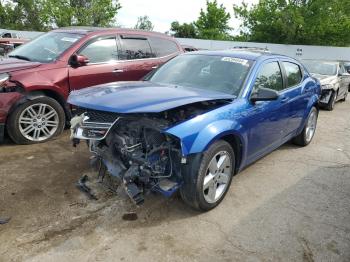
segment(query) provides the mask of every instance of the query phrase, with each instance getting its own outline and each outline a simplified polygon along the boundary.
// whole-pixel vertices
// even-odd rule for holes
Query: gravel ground
[[[177,195],[169,199],[150,194],[142,207],[136,208],[124,194],[111,194],[99,185],[92,183],[99,200],[90,200],[75,187],[75,183],[83,173],[95,178],[95,172],[89,168],[89,154],[85,145],[74,148],[70,146],[68,130],[59,138],[48,143],[29,146],[14,145],[9,141],[0,146],[0,218],[10,218],[9,222],[0,226],[0,261],[304,261],[350,261],[350,102],[337,104],[333,112],[321,111],[316,135],[313,142],[308,147],[302,148],[287,144],[249,167],[234,177],[229,193],[219,207],[207,213],[199,213],[188,208]],[[136,212],[138,218],[133,221],[122,219],[129,212]]]

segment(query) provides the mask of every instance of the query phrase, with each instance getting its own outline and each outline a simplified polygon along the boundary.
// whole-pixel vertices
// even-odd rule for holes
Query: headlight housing
[[[9,81],[10,75],[6,73],[1,73],[0,76],[0,87],[3,87],[3,85],[8,79]]]
[[[333,85],[331,84],[324,84],[320,86],[322,87],[320,88],[325,89],[333,89]]]

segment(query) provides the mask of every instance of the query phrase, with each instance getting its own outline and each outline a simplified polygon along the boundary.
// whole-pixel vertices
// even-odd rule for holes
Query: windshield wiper
[[[11,57],[23,60],[30,61],[31,61],[28,57],[20,55],[9,55],[9,57]]]

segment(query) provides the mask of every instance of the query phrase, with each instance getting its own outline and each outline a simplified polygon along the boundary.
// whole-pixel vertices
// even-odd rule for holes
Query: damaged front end
[[[181,165],[186,164],[186,158],[182,155],[181,142],[178,138],[170,134],[166,133],[166,129],[179,123],[220,106],[228,101],[212,101],[208,102],[202,102],[159,113],[129,114],[122,114],[85,109],[79,108],[79,115],[73,118],[71,124],[73,145],[77,145],[80,140],[87,140],[90,150],[93,154],[99,165],[102,178],[106,176],[110,176],[115,180],[117,180],[119,185],[123,186],[130,198],[137,204],[142,204],[144,201],[144,194],[151,191],[160,193],[167,197],[171,196],[175,192],[180,188],[183,182],[181,174]]]
[[[333,85],[329,84],[325,84],[321,86],[322,90],[321,91],[320,103],[323,104],[328,104],[329,102],[333,92],[334,92],[334,88]]]

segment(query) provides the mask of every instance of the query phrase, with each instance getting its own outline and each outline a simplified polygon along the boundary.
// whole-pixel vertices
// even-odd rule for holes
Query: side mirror
[[[259,88],[257,91],[252,94],[250,100],[254,103],[258,101],[268,101],[277,100],[279,96],[278,92],[272,89],[266,88]]]
[[[88,64],[89,63],[89,59],[85,56],[83,55],[79,55],[75,54],[71,57],[70,62],[70,64],[73,66],[77,67],[80,66],[84,66]]]

